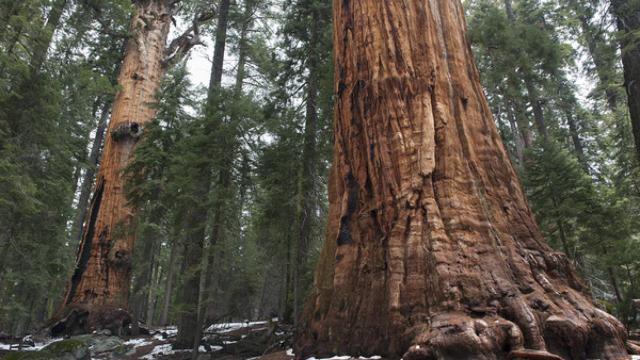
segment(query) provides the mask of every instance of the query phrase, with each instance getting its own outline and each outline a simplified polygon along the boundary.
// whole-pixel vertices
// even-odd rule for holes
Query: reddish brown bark
[[[317,269],[314,294],[307,305],[296,344],[296,356],[336,354],[376,355],[408,359],[505,359],[509,357],[547,359],[626,359],[624,328],[615,318],[596,308],[564,254],[554,252],[543,239],[494,124],[465,35],[464,13],[459,0],[334,0],[335,134],[334,168],[330,180],[330,205],[327,238]]]
[[[156,90],[164,71],[165,45],[171,23],[172,6],[169,0],[134,2],[135,10],[131,27],[132,38],[128,41],[118,79],[120,90],[116,96],[102,154],[93,197],[87,215],[77,258],[77,265],[68,287],[64,306],[86,305],[127,309],[128,304],[132,253],[134,240],[134,211],[125,197],[123,170],[130,160],[144,125],[152,120],[155,113],[153,106]]]

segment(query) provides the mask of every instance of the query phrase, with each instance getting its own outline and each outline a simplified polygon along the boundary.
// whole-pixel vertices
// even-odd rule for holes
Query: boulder
[[[118,358],[126,354],[130,347],[125,344],[123,340],[118,337],[99,334],[83,335],[55,342],[48,345],[39,351],[19,351],[6,354],[3,359],[12,360],[89,360],[92,358],[104,358],[113,359]]]
[[[91,355],[88,343],[80,339],[66,339],[50,344],[39,351],[26,351],[12,352],[5,355],[3,359],[8,360],[91,360]]]

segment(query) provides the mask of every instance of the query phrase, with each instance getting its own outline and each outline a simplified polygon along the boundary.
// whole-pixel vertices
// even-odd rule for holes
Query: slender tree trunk
[[[148,291],[147,293],[145,319],[146,324],[150,326],[154,325],[154,318],[156,299],[156,294],[157,292],[159,279],[161,275],[160,272],[160,268],[158,258],[157,256],[154,256],[154,260],[153,264],[151,277]]]
[[[532,81],[531,77],[532,75],[530,70],[525,67],[520,72],[524,73],[523,80],[528,94],[528,98],[534,113],[534,122],[538,131],[538,133],[546,142],[547,140],[548,134],[544,116],[544,112],[541,101],[539,97],[538,91]],[[507,17],[511,23],[515,23],[517,20],[515,13],[513,9],[512,0],[504,0],[505,9]],[[531,142],[529,133],[524,136],[525,140],[525,147],[528,148]],[[524,114],[524,109],[522,108],[517,110],[519,114]]]
[[[75,216],[72,224],[71,235],[71,242],[79,244],[81,240],[83,227],[83,222],[86,217],[87,209],[96,171],[101,153],[105,130],[110,113],[111,106],[111,102],[106,102],[102,108],[91,150],[87,161],[88,167],[82,179],[80,189],[80,193]]]
[[[593,26],[590,22],[594,15],[589,3],[574,0],[570,0],[570,3],[576,13],[579,20],[582,33],[582,37],[596,70],[596,74],[601,85],[604,89],[607,105],[610,111],[614,113],[617,109],[618,97],[618,92],[612,83],[615,72],[615,51],[609,45],[603,36],[603,29]]]
[[[513,8],[512,0],[504,0],[505,9],[508,19],[512,21],[515,21],[516,17]]]
[[[622,304],[623,300],[624,300],[618,284],[617,278],[614,271],[612,267],[608,266],[610,267],[607,267],[607,272],[610,279],[610,281],[614,290],[614,293],[616,297],[616,300],[618,304]]]
[[[582,143],[579,132],[574,115],[569,109],[565,113],[566,119],[569,126],[569,130],[576,154],[580,163],[588,174],[588,166],[585,154],[584,147]]]
[[[423,359],[504,359],[508,357],[549,359],[626,358],[625,330],[616,319],[596,308],[565,255],[553,251],[543,239],[494,124],[465,35],[464,13],[459,0],[372,0],[350,1],[334,0],[335,130],[334,166],[330,180],[330,205],[327,238],[317,269],[314,296],[309,300],[295,348],[298,359],[313,354],[323,357],[332,354],[380,355],[408,360]]]
[[[520,164],[523,164],[525,156],[524,157],[525,146],[524,141],[521,130],[516,117],[514,113],[514,109],[509,104],[508,107],[507,114],[511,131],[513,135],[516,149],[516,156]]]
[[[534,121],[539,134],[545,142],[548,141],[548,131],[545,119],[544,113],[544,109],[537,89],[530,79],[527,79],[525,75],[525,84],[528,94],[528,98],[533,110],[534,116]]]
[[[134,336],[138,334],[138,321],[144,320],[148,322],[145,316],[146,314],[144,310],[153,279],[153,272],[156,262],[156,255],[159,242],[159,235],[156,229],[157,224],[148,224],[142,232],[141,237],[138,241],[141,242],[141,253],[135,257],[136,261],[136,268],[141,269],[134,279],[132,292],[133,294],[131,303]],[[159,222],[163,213],[163,209],[156,205],[150,212],[148,219]]]
[[[88,305],[98,311],[97,307],[128,309],[132,254],[135,237],[134,224],[134,210],[128,203],[125,195],[123,169],[129,162],[143,128],[154,117],[155,92],[164,73],[164,51],[173,13],[172,2],[167,0],[134,2],[135,11],[131,27],[132,38],[128,41],[118,79],[120,90],[115,97],[112,114],[96,180],[93,197],[87,214],[81,243],[78,251],[76,268],[68,286],[63,306]]]
[[[175,275],[175,269],[177,264],[178,252],[177,250],[178,246],[177,241],[174,240],[173,244],[171,246],[169,261],[166,280],[165,285],[165,291],[163,297],[162,305],[162,309],[159,324],[165,327],[168,323],[170,306],[173,293],[173,286]]]
[[[202,329],[199,321],[201,304],[199,304],[200,294],[200,278],[207,275],[200,270],[204,254],[206,222],[207,218],[207,209],[196,209],[188,221],[186,228],[189,233],[186,240],[184,253],[189,271],[180,291],[182,299],[183,310],[180,316],[176,345],[181,348],[198,348]],[[206,116],[215,123],[219,121],[217,112],[219,107],[221,82],[223,73],[224,57],[226,42],[230,0],[220,0],[218,7],[218,21],[216,27],[216,35],[206,110]],[[212,178],[210,168],[202,168],[197,170],[199,175],[201,187],[204,194],[210,194]],[[206,124],[208,135],[214,136],[219,127]]]
[[[187,233],[184,246],[184,261],[183,281],[178,293],[178,301],[180,305],[180,310],[178,324],[178,335],[174,347],[182,349],[193,349],[195,343],[199,342],[200,326],[198,322],[198,303],[200,291],[201,267],[204,254],[204,230],[206,219],[206,210],[203,214],[202,209],[187,212],[188,225],[185,229]]]
[[[294,325],[297,325],[302,294],[304,284],[301,277],[305,270],[313,220],[315,216],[314,185],[316,173],[316,163],[317,153],[316,149],[318,120],[317,101],[319,84],[318,55],[319,38],[320,34],[319,24],[320,20],[317,11],[314,11],[310,32],[309,53],[307,60],[307,70],[306,109],[304,139],[301,168],[298,182],[299,184],[296,214],[295,230],[297,231],[295,243],[296,249],[293,264],[293,315]]]
[[[67,4],[67,0],[55,0],[52,5],[49,14],[41,36],[36,39],[32,50],[32,56],[30,62],[32,77],[39,72],[45,60],[53,38],[53,36],[60,23],[64,10]]]
[[[622,34],[620,40],[620,44],[624,74],[624,83],[627,94],[629,113],[631,119],[633,134],[635,139],[637,154],[640,158],[640,43],[637,38],[640,27],[640,5],[637,1],[617,0],[611,0],[612,10],[616,17],[618,29]]]

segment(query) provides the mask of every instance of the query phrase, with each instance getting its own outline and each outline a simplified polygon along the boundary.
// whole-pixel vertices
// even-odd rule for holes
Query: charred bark
[[[110,113],[111,103],[107,102],[103,106],[99,120],[97,125],[96,132],[92,146],[91,151],[87,160],[88,166],[82,180],[77,208],[72,227],[71,242],[80,244],[84,225],[83,222],[86,217],[87,209],[96,171],[101,153],[105,130]]]
[[[466,28],[462,6],[459,0],[399,1],[334,1],[335,137],[334,166],[330,180],[330,205],[327,238],[317,269],[314,294],[306,308],[296,346],[297,357],[341,353],[411,359],[504,359],[509,358],[583,359],[588,358],[625,359],[625,330],[616,319],[597,308],[564,254],[554,252],[543,239],[494,124],[465,35]]]

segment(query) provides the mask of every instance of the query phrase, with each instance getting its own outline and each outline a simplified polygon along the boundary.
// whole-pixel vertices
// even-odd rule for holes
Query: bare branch
[[[191,26],[184,31],[181,35],[171,41],[169,45],[165,50],[165,57],[163,61],[163,66],[168,66],[183,59],[193,47],[204,44],[203,43],[200,38],[200,25],[214,18],[215,16],[215,10],[211,9],[211,10],[199,12],[194,18]]]

